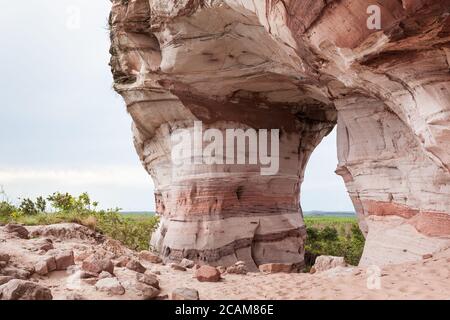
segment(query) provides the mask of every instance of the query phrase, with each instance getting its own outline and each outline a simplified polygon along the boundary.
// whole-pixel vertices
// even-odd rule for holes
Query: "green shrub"
[[[13,212],[17,211],[17,208],[13,205],[6,201],[1,201],[0,204],[0,216],[8,216],[12,214]]]
[[[7,222],[11,221],[28,225],[46,225],[66,222],[81,224],[106,235],[112,238],[120,241],[125,245],[134,250],[144,250],[149,248],[149,241],[151,234],[158,225],[158,218],[150,215],[134,215],[126,216],[120,213],[120,209],[97,210],[98,202],[92,202],[88,194],[84,193],[77,197],[67,193],[60,193],[58,192],[46,198],[54,212],[46,212],[47,206],[47,202],[44,197],[38,197],[35,202],[30,199],[23,199],[18,209],[6,201],[0,202],[0,217],[3,216],[2,221]]]
[[[158,224],[158,218],[155,216],[125,216],[116,211],[108,211],[101,213],[98,217],[98,229],[113,238],[119,240],[128,247],[134,250],[145,250],[149,248],[149,240],[152,232],[154,231]]]
[[[356,219],[349,220],[348,218],[342,218],[342,222],[338,220],[341,218],[325,218],[321,217],[316,219],[308,217],[305,221],[307,225],[307,238],[305,248],[306,252],[305,259],[307,270],[313,265],[317,256],[324,255],[339,256],[344,257],[346,262],[351,265],[357,265],[362,255],[365,243],[365,239],[358,226]]]
[[[25,198],[24,200],[23,198],[19,206],[19,211],[25,215],[35,215],[39,213],[34,202],[30,199],[29,198]]]
[[[3,186],[0,186],[0,222],[7,222],[9,218],[14,212],[18,211],[18,210],[9,200],[4,190],[3,191]]]
[[[36,200],[36,208],[40,213],[44,213],[46,210],[47,203],[45,199],[42,197],[38,197]]]

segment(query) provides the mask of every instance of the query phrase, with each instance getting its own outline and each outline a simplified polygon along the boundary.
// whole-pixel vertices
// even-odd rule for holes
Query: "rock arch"
[[[450,25],[449,0],[382,0],[375,3],[380,7],[382,31],[367,28],[367,9],[373,1],[349,0],[332,1],[246,0],[113,0],[111,18],[111,64],[116,89],[124,98],[133,121],[134,143],[143,164],[155,181],[157,209],[162,221],[151,242],[166,260],[177,260],[185,257],[214,264],[226,265],[243,259],[251,266],[273,262],[292,263],[301,267],[303,261],[305,233],[299,200],[304,170],[312,151],[337,123],[339,163],[337,171],[345,181],[367,239],[367,243],[361,264],[386,264],[418,259],[422,254],[435,252],[450,245]],[[202,121],[206,127],[224,131],[228,128],[280,129],[280,172],[274,176],[261,176],[257,167],[250,165],[193,165],[175,173],[171,161],[170,133],[179,128],[191,128],[194,121]]]

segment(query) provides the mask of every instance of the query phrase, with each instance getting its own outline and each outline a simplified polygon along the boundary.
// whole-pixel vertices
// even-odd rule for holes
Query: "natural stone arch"
[[[111,14],[112,64],[116,90],[123,96],[134,122],[135,145],[145,167],[155,181],[158,212],[163,219],[151,242],[167,261],[186,257],[212,264],[229,264],[243,259],[252,267],[273,261],[302,265],[305,234],[299,203],[300,188],[307,160],[322,138],[338,123],[339,174],[343,176],[357,211],[362,229],[368,236],[362,264],[399,262],[418,258],[422,254],[436,251],[449,244],[450,228],[450,205],[449,72],[449,1],[379,1],[383,30],[369,30],[366,26],[368,1],[275,1],[225,0],[219,1],[115,0]],[[174,184],[172,176],[170,133],[179,128],[190,128],[196,120],[223,131],[227,128],[281,129],[280,150],[280,171],[276,176],[262,177],[254,166],[200,165],[184,168]]]

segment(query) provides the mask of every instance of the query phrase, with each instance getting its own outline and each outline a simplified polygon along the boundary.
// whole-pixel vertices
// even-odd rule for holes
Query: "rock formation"
[[[139,253],[125,247],[118,241],[109,238],[80,225],[68,223],[54,225],[25,227],[17,225],[0,226],[0,300],[67,300],[142,299],[147,300],[160,298],[160,292],[159,279],[149,270],[159,265],[140,258],[144,252]],[[139,265],[140,269],[133,270],[126,266],[119,264],[123,258],[134,262],[133,266]],[[31,237],[22,237],[28,233]],[[51,250],[47,244],[52,244]]]
[[[14,232],[8,227],[0,225],[0,300],[57,300],[199,300],[264,300],[345,299],[349,300],[366,299],[388,300],[393,299],[444,299],[450,297],[450,271],[448,267],[450,260],[450,248],[439,253],[426,255],[419,261],[379,267],[345,267],[340,257],[322,257],[318,259],[317,272],[313,274],[301,273],[285,273],[291,271],[292,265],[276,263],[261,265],[262,272],[246,272],[245,262],[240,261],[225,270],[221,267],[202,266],[196,265],[183,271],[173,270],[170,265],[165,265],[145,251],[137,252],[123,246],[120,242],[98,234],[87,228],[73,224],[34,226],[23,227],[31,236],[27,239]],[[56,269],[57,264],[56,257],[66,256],[62,252],[73,252],[75,263],[63,271]],[[122,264],[123,260],[138,260],[146,269],[145,273],[133,271]],[[372,281],[375,275],[382,276],[379,290],[374,290],[377,281]],[[42,249],[42,243],[53,243],[53,249]],[[47,263],[46,273],[39,268],[40,262]]]
[[[242,259],[250,269],[269,263],[289,263],[300,266],[303,262],[305,229],[299,204],[301,184],[309,156],[320,142],[337,124],[339,163],[337,172],[345,181],[367,240],[361,265],[394,263],[419,259],[424,254],[436,252],[450,245],[450,0],[444,0],[176,0],[113,0],[111,18],[111,64],[116,89],[123,97],[133,121],[134,143],[144,166],[155,181],[157,209],[162,221],[151,242],[165,261],[179,261],[184,258],[216,265],[229,266]],[[181,127],[193,131],[195,121],[202,121],[204,128],[213,128],[223,132],[228,128],[279,129],[279,172],[269,176],[260,175],[260,165],[208,164],[195,162],[178,168],[173,163],[171,134]],[[203,147],[194,144],[194,151]]]

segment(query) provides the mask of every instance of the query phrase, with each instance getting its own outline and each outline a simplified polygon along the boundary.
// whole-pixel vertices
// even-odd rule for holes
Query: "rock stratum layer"
[[[116,89],[124,98],[133,121],[134,143],[143,164],[155,181],[157,210],[162,220],[150,243],[169,262],[185,258],[217,265],[231,265],[241,259],[253,268],[266,263],[290,263],[301,266],[303,262],[305,231],[299,200],[305,167],[313,150],[337,124],[339,162],[337,172],[343,177],[358,214],[360,225],[367,238],[361,265],[398,263],[417,259],[426,254],[442,250],[450,245],[450,0],[297,0],[113,0],[111,18],[111,63]],[[274,176],[262,176],[257,165],[195,164],[174,169],[170,134],[180,128],[192,129],[194,121],[201,121],[205,127],[224,131],[228,128],[280,129],[280,171]],[[382,29],[369,29],[367,22],[370,5],[378,5]]]

